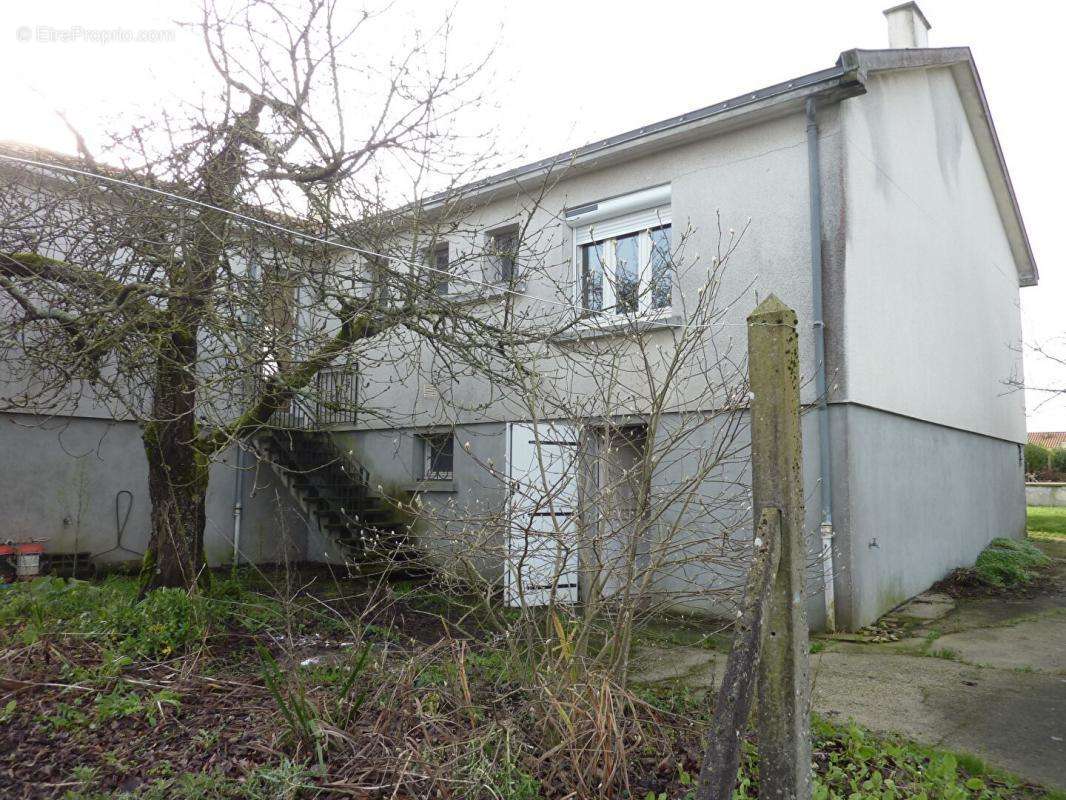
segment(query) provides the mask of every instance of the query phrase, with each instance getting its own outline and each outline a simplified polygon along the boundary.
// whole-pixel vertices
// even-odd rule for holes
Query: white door
[[[578,438],[573,426],[562,423],[509,423],[508,431],[509,522],[506,579],[506,603],[511,606],[540,606],[552,603],[575,603],[578,598],[578,554],[575,516],[578,498],[577,473]]]

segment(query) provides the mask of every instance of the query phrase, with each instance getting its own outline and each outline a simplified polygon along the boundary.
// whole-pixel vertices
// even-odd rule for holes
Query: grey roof
[[[464,186],[461,191],[471,191],[496,185],[576,161],[620,145],[702,121],[729,111],[734,111],[788,93],[821,87],[845,77],[846,71],[839,61],[837,65],[731,98],[693,111],[678,115],[612,136],[527,164],[500,173]]]

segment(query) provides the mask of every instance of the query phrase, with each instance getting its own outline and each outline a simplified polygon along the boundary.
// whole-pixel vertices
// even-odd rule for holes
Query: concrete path
[[[853,640],[825,640],[825,649],[811,657],[815,710],[840,722],[850,719],[872,730],[899,733],[921,742],[973,754],[1025,778],[1059,789],[1066,789],[1066,560],[1057,560],[1053,588],[1030,597],[1006,601],[998,598],[964,599],[955,604],[936,596],[917,599],[888,617],[887,629],[904,624],[908,636],[900,641],[875,643]],[[724,670],[725,655],[702,648],[646,648],[639,654],[637,680],[646,682],[679,681],[693,687],[710,687]]]

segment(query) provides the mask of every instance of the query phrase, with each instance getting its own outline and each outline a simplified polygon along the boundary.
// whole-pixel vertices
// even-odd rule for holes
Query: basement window
[[[453,479],[454,471],[454,437],[452,433],[440,433],[426,434],[419,437],[421,441],[423,469],[422,479],[429,481],[447,481]]]

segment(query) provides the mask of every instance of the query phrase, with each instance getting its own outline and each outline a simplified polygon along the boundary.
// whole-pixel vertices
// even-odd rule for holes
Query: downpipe
[[[831,520],[820,524],[821,542],[826,628],[827,632],[835,632],[836,628],[835,615],[835,602],[833,542],[834,534]]]
[[[244,449],[238,441],[235,445],[237,450],[236,461],[236,472],[234,486],[233,517],[233,545],[232,562],[234,569],[239,565],[240,557],[240,545],[242,521],[244,486]]]
[[[239,438],[235,440],[236,454],[236,471],[234,485],[233,514],[233,546],[232,559],[233,569],[240,564],[240,544],[242,528],[243,504],[244,489],[245,485],[244,474],[246,466],[245,451]],[[258,279],[258,265],[253,259],[247,266],[248,275],[253,283]],[[250,314],[246,312],[243,316],[246,324],[250,323],[251,319]]]
[[[825,331],[822,289],[822,201],[820,180],[819,149],[816,99],[810,96],[805,104],[807,152],[808,157],[812,304],[815,352],[815,373],[817,413],[819,437],[819,472],[821,511],[820,533],[826,629],[831,632],[836,630],[835,607],[832,502],[832,486],[826,364],[825,359]]]

